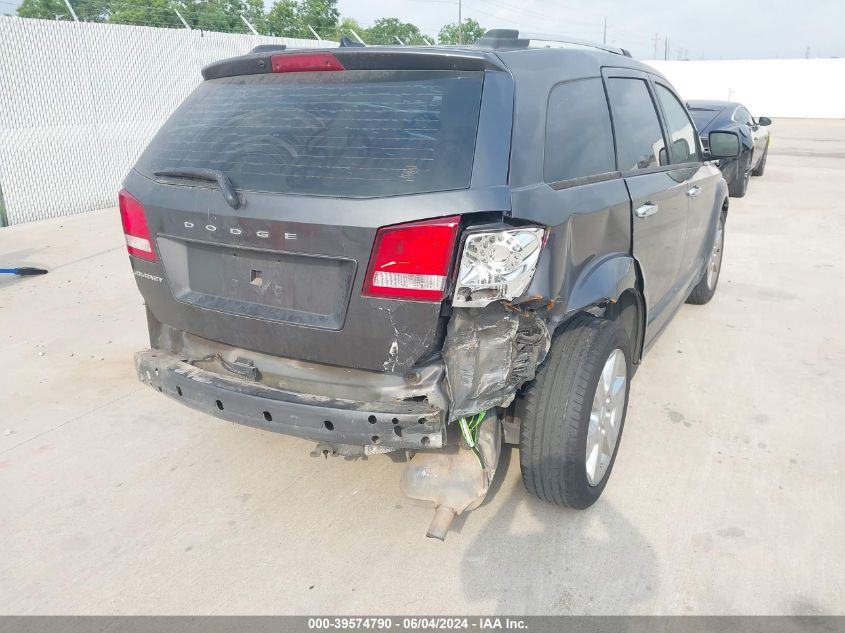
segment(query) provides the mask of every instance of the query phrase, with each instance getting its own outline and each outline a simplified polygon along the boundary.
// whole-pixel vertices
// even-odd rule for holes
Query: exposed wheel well
[[[629,289],[621,294],[616,302],[607,304],[604,316],[608,319],[619,321],[625,329],[631,342],[631,348],[633,355],[632,364],[638,364],[641,360],[644,341],[645,325],[645,309],[641,294],[637,290]]]

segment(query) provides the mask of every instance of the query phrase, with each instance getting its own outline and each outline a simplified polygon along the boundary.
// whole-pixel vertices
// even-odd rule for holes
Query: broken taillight
[[[346,69],[337,58],[333,54],[325,52],[319,52],[317,53],[291,54],[281,54],[271,56],[271,68],[273,73],[300,72],[329,71],[342,71]]]
[[[120,212],[127,248],[128,254],[150,261],[157,261],[143,206],[140,202],[124,189],[120,191],[118,195]]]
[[[430,301],[441,301],[445,295],[449,271],[452,260],[460,222],[459,215],[429,220],[379,228],[377,233],[370,260],[363,290],[364,296]]]
[[[511,300],[523,294],[531,282],[547,235],[545,227],[520,227],[469,234],[465,239],[458,269],[453,305],[463,307],[483,307],[496,300]]]

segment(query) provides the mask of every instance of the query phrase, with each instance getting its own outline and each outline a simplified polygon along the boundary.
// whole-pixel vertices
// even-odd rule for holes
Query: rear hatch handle
[[[202,168],[181,168],[177,169],[155,171],[154,176],[181,178],[216,182],[226,202],[234,209],[238,209],[241,205],[241,201],[233,184],[229,177],[221,171],[212,169]]]

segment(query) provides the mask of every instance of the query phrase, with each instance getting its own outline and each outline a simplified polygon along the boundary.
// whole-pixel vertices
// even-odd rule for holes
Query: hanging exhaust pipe
[[[408,497],[434,505],[435,513],[427,532],[428,537],[444,540],[455,517],[464,512],[477,508],[484,500],[494,477],[501,450],[502,437],[501,424],[494,408],[485,414],[471,440],[475,449],[457,444],[434,452],[417,452],[409,463],[402,475],[401,488]]]

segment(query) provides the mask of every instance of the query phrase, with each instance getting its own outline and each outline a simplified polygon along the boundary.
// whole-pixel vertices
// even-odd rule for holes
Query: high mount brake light
[[[271,67],[273,73],[300,72],[329,71],[342,71],[346,69],[341,63],[332,53],[320,52],[319,53],[287,54],[271,55]]]
[[[460,216],[447,217],[380,228],[377,233],[368,268],[363,290],[365,296],[438,302],[443,300],[446,291],[447,279],[453,255],[460,222]]]
[[[128,254],[150,261],[157,261],[143,206],[140,202],[124,189],[120,191],[118,195],[120,212],[127,248]]]

